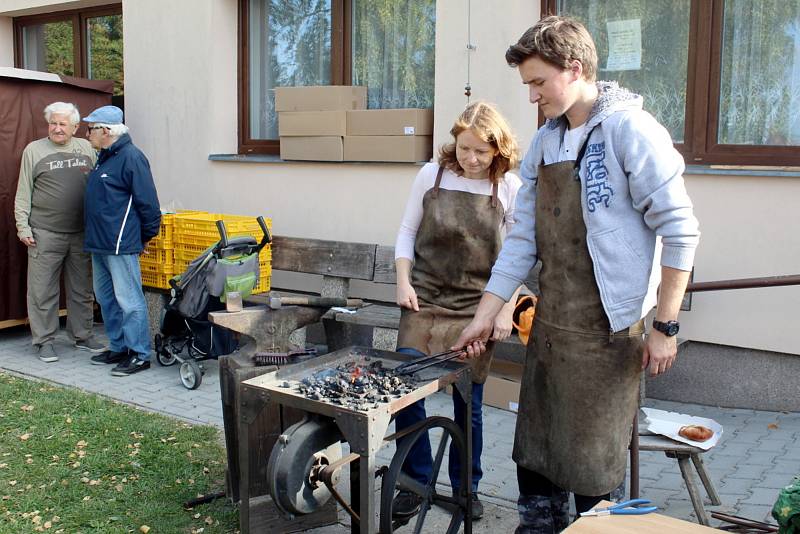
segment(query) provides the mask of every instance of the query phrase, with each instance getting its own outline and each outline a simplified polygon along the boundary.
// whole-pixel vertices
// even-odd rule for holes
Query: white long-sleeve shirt
[[[414,261],[414,248],[417,232],[423,216],[423,198],[426,192],[433,188],[439,167],[438,163],[428,163],[419,172],[412,187],[398,233],[395,248],[395,258],[406,258]],[[498,184],[498,199],[506,212],[501,225],[503,236],[507,234],[514,222],[514,211],[517,195],[522,183],[519,177],[512,173],[506,173],[503,180]],[[440,189],[466,192],[479,195],[492,196],[492,185],[489,179],[476,180],[459,176],[445,168],[440,185]]]

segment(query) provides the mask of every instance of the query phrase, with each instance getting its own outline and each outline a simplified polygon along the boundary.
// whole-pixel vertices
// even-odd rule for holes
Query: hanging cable
[[[464,93],[467,98],[467,104],[470,104],[471,88],[471,73],[470,69],[471,65],[471,52],[478,48],[471,42],[471,0],[466,0],[467,8],[467,46],[466,44],[467,52],[467,80],[465,86],[465,91]]]

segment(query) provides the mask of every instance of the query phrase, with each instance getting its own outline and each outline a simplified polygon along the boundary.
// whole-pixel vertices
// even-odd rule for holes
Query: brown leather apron
[[[435,354],[449,349],[472,319],[502,244],[501,226],[504,216],[504,209],[497,199],[497,185],[493,184],[491,197],[460,191],[445,190],[439,187],[444,169],[440,167],[434,187],[426,192],[423,198],[423,216],[415,239],[415,257],[410,281],[418,296],[419,312],[402,308],[397,347],[415,348],[424,354]],[[473,382],[485,383],[494,349],[489,343],[487,352],[473,362]]]
[[[638,403],[638,389],[641,367],[643,320],[622,332],[612,333],[602,305],[586,240],[586,230],[581,207],[581,181],[575,178],[577,170],[575,160],[539,166],[535,220],[536,244],[542,267],[539,279],[541,295],[531,338],[528,344],[512,458],[520,465],[544,476],[556,485],[569,491],[588,496],[604,495],[615,488],[624,480],[631,425]]]

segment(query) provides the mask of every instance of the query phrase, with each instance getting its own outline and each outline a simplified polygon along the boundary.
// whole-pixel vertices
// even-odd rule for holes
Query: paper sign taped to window
[[[415,135],[415,127],[413,126],[405,126],[404,129],[404,135]]]
[[[641,19],[607,21],[608,44],[609,50],[606,67],[607,71],[641,70],[642,47],[641,42]]]

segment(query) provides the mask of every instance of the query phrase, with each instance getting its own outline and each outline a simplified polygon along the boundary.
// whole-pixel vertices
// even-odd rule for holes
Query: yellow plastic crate
[[[171,276],[175,275],[175,268],[173,264],[168,265],[152,263],[144,261],[140,261],[140,268],[142,272],[146,272],[158,274],[163,274]]]
[[[187,264],[201,255],[212,243],[205,245],[182,243],[176,243],[174,251],[173,251],[175,262],[180,262]],[[267,245],[259,252],[259,264],[266,264],[271,263],[271,246]]]
[[[244,235],[250,235],[259,241],[263,234],[255,218],[246,216],[208,213],[192,213],[190,214],[179,214],[175,219],[175,228],[174,239],[179,243],[202,245],[208,246],[219,241],[219,234],[216,224],[217,219],[225,221],[227,236],[232,237]],[[267,225],[271,232],[272,223],[270,218],[264,218]]]
[[[148,243],[148,247],[151,246],[162,249],[171,249],[173,245],[175,221],[176,217],[183,216],[190,216],[194,214],[201,214],[205,212],[190,210],[180,210],[176,213],[162,213],[161,218],[161,224],[159,234]]]
[[[172,274],[156,273],[142,270],[141,274],[143,287],[145,286],[162,289],[169,289],[170,287],[168,282],[173,276]]]
[[[163,265],[170,265],[174,264],[174,249],[159,248],[148,243],[148,245],[145,249],[144,253],[140,256],[140,263],[144,262]]]

